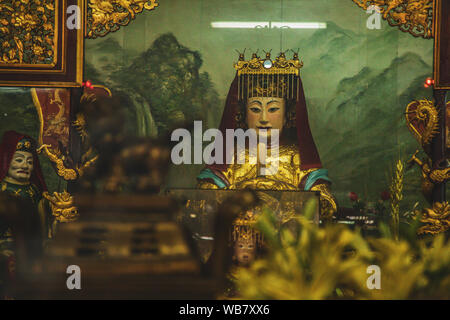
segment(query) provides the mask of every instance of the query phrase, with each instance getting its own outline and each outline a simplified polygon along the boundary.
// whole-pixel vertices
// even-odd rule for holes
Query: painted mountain
[[[302,74],[308,105],[311,126],[324,166],[329,169],[330,175],[334,182],[333,189],[341,204],[348,205],[347,194],[351,191],[357,192],[364,200],[375,201],[383,190],[388,189],[394,163],[399,159],[406,160],[419,146],[406,127],[403,113],[407,104],[415,99],[431,98],[431,90],[423,88],[423,80],[432,73],[432,43],[425,40],[417,40],[390,27],[366,35],[343,29],[332,22],[327,22],[327,28],[318,30],[308,38],[299,41],[298,46],[305,63]],[[110,38],[89,46],[87,76],[108,86],[129,101],[130,125],[141,135],[152,135],[166,133],[179,122],[203,119],[209,127],[217,126],[223,109],[223,97],[218,95],[210,75],[220,77],[215,73],[201,72],[202,60],[201,53],[180,43],[173,34],[169,33],[158,37],[148,49],[140,54],[123,49],[118,42]],[[180,166],[173,168],[168,181],[168,186],[193,187],[200,166]],[[411,206],[416,201],[420,200],[420,174],[416,168],[405,173],[405,207]],[[205,65],[202,70],[210,70]]]
[[[373,36],[362,36],[341,28],[329,21],[326,29],[319,30],[303,43],[303,56],[310,58],[303,71],[303,75],[311,125],[324,166],[328,168],[334,183],[334,191],[341,203],[348,204],[347,195],[349,191],[354,191],[366,200],[375,201],[381,192],[388,189],[394,163],[399,159],[406,160],[419,146],[405,126],[404,113],[407,104],[415,99],[431,98],[432,91],[423,87],[424,79],[432,74],[432,46],[422,41],[418,42],[424,47],[415,49],[409,44],[401,47],[404,34],[392,28]],[[423,200],[420,195],[420,175],[416,168],[405,173],[405,206],[410,206],[413,201]]]
[[[221,114],[221,110],[210,107],[220,105],[218,96],[207,72],[199,72],[203,62],[199,53],[181,45],[172,34],[164,34],[154,41],[153,45],[147,50],[131,59],[127,51],[122,48],[116,40],[110,38],[90,48],[88,58],[87,77],[104,84],[128,101],[128,106],[132,120],[128,127],[135,127],[137,135],[145,135],[152,136],[167,133],[169,129],[183,122],[192,123],[194,119],[216,124]]]

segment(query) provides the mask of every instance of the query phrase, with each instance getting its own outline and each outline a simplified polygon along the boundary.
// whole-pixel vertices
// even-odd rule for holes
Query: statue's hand
[[[43,197],[47,199],[50,203],[52,214],[58,222],[64,223],[65,222],[72,222],[78,219],[79,215],[78,210],[73,204],[73,197],[67,192],[65,191],[61,193],[54,192],[52,196],[47,192],[43,192]]]

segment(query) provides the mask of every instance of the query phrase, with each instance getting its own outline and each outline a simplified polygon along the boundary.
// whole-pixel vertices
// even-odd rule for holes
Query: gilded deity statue
[[[270,53],[267,53],[264,60],[254,54],[251,60],[245,62],[244,55],[240,54],[239,61],[235,64],[236,76],[230,87],[219,130],[226,136],[227,129],[253,129],[259,138],[264,136],[266,155],[264,161],[260,161],[262,154],[258,151],[262,147],[260,142],[254,150],[249,149],[249,143],[246,144],[246,148],[236,149],[227,145],[228,141],[224,142],[223,149],[224,158],[231,152],[232,163],[210,164],[197,176],[199,189],[240,189],[269,190],[316,191],[320,192],[320,210],[322,220],[331,217],[337,210],[336,200],[330,191],[331,181],[328,176],[328,171],[322,167],[319,155],[310,130],[304,93],[299,71],[303,64],[295,52],[292,60],[286,59],[285,53],[281,53],[275,60],[270,60]],[[236,221],[233,229],[235,249],[235,259],[241,260],[242,243],[249,243],[253,246],[255,242],[249,238],[249,227],[253,223],[247,213]],[[253,233],[253,237],[259,238],[258,232]],[[276,168],[268,173],[267,168]],[[242,239],[241,234],[248,238]],[[248,256],[253,257],[250,253],[246,252]]]
[[[4,264],[15,260],[14,226],[11,221],[23,221],[31,234],[25,235],[33,238],[35,250],[39,250],[47,239],[51,238],[58,223],[71,221],[77,217],[78,213],[73,204],[73,200],[67,192],[49,194],[41,169],[37,153],[36,142],[29,136],[13,131],[6,131],[3,136],[0,146],[0,192],[5,195],[1,201],[8,201],[7,199],[16,199],[25,204],[28,212],[20,212],[21,217],[14,218],[3,216],[10,213],[3,212],[0,216],[0,268],[5,271]],[[9,265],[6,272],[11,274],[12,270]]]
[[[4,134],[0,147],[0,159],[1,163],[0,174],[0,191],[11,195],[22,200],[30,201],[36,209],[35,214],[40,216],[42,234],[48,233],[48,218],[45,213],[44,204],[42,200],[42,194],[48,190],[41,169],[36,150],[36,142],[30,137],[13,131],[9,131]],[[6,230],[3,230],[2,239],[8,238],[9,232],[7,227]]]
[[[240,189],[249,188],[259,190],[291,190],[320,191],[321,217],[330,216],[337,211],[336,202],[330,191],[331,182],[328,176],[328,171],[322,167],[319,155],[310,130],[304,93],[299,73],[302,63],[298,61],[298,55],[294,53],[294,59],[288,61],[282,52],[277,59],[272,62],[269,55],[264,59],[260,59],[254,54],[251,61],[244,61],[242,54],[235,68],[239,71],[230,87],[219,130],[226,136],[226,129],[254,129],[259,136],[266,135],[268,155],[263,166],[259,160],[251,161],[252,156],[258,158],[258,153],[248,149],[237,151],[229,147],[224,142],[224,155],[232,149],[234,160],[232,164],[213,164],[206,167],[198,176],[198,188],[205,189]],[[276,145],[271,143],[271,132],[274,128],[279,130],[279,141]],[[278,169],[269,174],[263,173],[262,168],[274,167]],[[272,161],[277,161],[277,165],[271,166]],[[275,159],[273,154],[278,155]]]

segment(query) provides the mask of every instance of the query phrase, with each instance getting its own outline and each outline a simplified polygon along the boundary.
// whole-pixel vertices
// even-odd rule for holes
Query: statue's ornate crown
[[[233,241],[243,240],[246,241],[255,241],[259,246],[263,240],[262,235],[259,231],[254,228],[257,221],[257,217],[261,209],[260,207],[256,207],[252,209],[242,213],[235,220],[233,223],[232,237]]]
[[[34,147],[33,143],[30,139],[24,138],[18,142],[16,146],[16,150],[19,151],[33,152],[33,147]]]
[[[239,76],[246,74],[255,75],[253,74],[278,75],[276,74],[285,75],[290,74],[298,76],[299,75],[299,71],[303,66],[303,62],[299,60],[298,52],[294,52],[292,59],[288,60],[286,57],[285,52],[281,52],[275,60],[271,60],[271,53],[266,51],[266,55],[264,59],[260,58],[257,54],[257,52],[252,54],[252,58],[246,62],[245,57],[245,50],[243,53],[239,53],[239,58],[237,63],[234,63],[234,67],[237,71]]]
[[[234,67],[237,71],[239,85],[238,96],[240,100],[252,97],[274,97],[293,98],[299,95],[295,92],[298,87],[299,71],[303,66],[303,62],[299,60],[298,52],[294,52],[292,59],[287,60],[285,52],[281,52],[275,60],[271,60],[271,53],[267,51],[264,59],[259,57],[257,52],[252,54],[252,58],[246,62],[245,57],[245,49],[243,53],[239,52],[239,57],[238,62],[234,63]]]

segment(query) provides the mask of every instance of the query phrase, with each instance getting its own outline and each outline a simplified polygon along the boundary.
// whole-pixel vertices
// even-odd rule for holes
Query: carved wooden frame
[[[86,14],[86,0],[54,0],[55,16],[55,34],[57,38],[54,47],[55,62],[51,64],[38,64],[0,63],[0,86],[52,87],[78,87],[82,85],[83,77],[83,65],[85,24],[84,21]],[[66,27],[66,22],[68,17],[67,8],[72,5],[77,5],[80,9],[80,28],[71,30]]]
[[[450,1],[444,0],[435,0],[434,15],[434,34],[435,38],[434,53],[434,82],[435,80],[434,89],[441,89],[450,90],[450,35],[447,30],[450,30]]]

